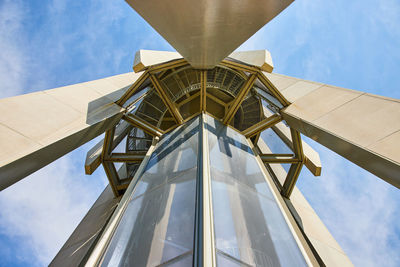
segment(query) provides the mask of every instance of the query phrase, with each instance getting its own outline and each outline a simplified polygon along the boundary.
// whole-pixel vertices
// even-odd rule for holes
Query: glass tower
[[[193,257],[202,253],[202,247],[207,240],[202,239],[203,218],[209,215],[214,238],[213,243],[217,266],[306,266],[306,260],[273,194],[259,163],[255,157],[251,145],[245,137],[236,130],[223,124],[209,115],[203,114],[187,122],[161,138],[129,197],[129,203],[102,260],[101,266],[189,266],[197,260]],[[205,180],[209,180],[212,210],[211,214],[204,214],[202,207],[207,204],[202,194]],[[202,157],[202,153],[207,153],[208,157]]]
[[[147,68],[131,86],[126,89],[116,104],[125,109],[122,120],[106,132],[100,158],[115,197],[120,198],[118,206],[100,236],[88,253],[88,265],[115,266],[304,266],[315,265],[318,256],[300,227],[301,221],[296,219],[296,212],[290,205],[289,199],[305,159],[299,132],[286,126],[280,113],[289,103],[269,80],[266,73],[255,67],[228,58],[212,69],[204,70],[192,68],[184,59],[177,59]]]

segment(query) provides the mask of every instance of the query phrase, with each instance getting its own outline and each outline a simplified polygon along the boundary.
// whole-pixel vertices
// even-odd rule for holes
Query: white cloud
[[[64,30],[70,19],[67,13],[69,7],[64,0],[52,1],[42,18],[46,25],[36,29],[31,40],[26,40],[23,23],[27,15],[26,2],[6,0],[0,4],[0,98],[22,93],[25,86],[30,85],[29,90],[45,89],[57,82],[72,83],[117,70],[127,57],[131,63],[135,47],[156,49],[161,47],[170,48],[144,21],[132,23],[132,17],[139,18],[124,2],[118,4],[114,1],[87,1],[89,7],[82,16],[86,16],[79,28]],[[388,185],[323,148],[317,146],[322,156],[323,176],[317,179],[300,178],[303,191],[338,241],[356,265],[361,266],[375,265],[394,266],[400,261],[399,256],[399,229],[396,214],[400,214],[398,204],[400,200],[398,190]],[[47,264],[63,244],[90,206],[106,183],[102,170],[93,176],[87,177],[83,175],[83,161],[88,145],[60,159],[13,186],[0,193],[0,233],[21,241],[21,250],[26,252],[18,255],[37,255],[38,266]],[[352,41],[345,46],[353,53],[360,43],[351,37],[354,29],[348,30],[339,27],[350,27],[352,22],[339,11],[351,4],[347,2],[305,1],[294,1],[287,11],[261,30],[240,48],[243,49],[270,49],[277,68],[284,73],[294,64],[306,78],[319,80],[331,75],[336,68],[329,65],[331,61],[338,61],[334,51],[314,43],[319,37],[332,44],[341,40],[329,40],[329,27],[341,28],[343,39]],[[384,28],[399,44],[399,3],[394,0],[377,2],[375,6],[366,2],[364,11],[370,22],[366,27],[378,32]],[[72,55],[68,53],[75,47],[81,52],[85,62],[74,69],[67,71],[61,68],[66,73],[55,76],[51,69],[63,65]],[[109,33],[120,29],[124,33],[133,34],[140,32],[141,38],[121,38],[118,45],[110,38]],[[313,36],[316,25],[327,30],[325,36]],[[309,47],[309,52],[299,54],[300,48]],[[104,49],[93,49],[100,44]],[[352,2],[356,6],[364,1]],[[44,40],[40,40],[44,36],[51,36]],[[352,59],[350,53],[347,62]],[[27,80],[33,81],[33,86]]]
[[[13,1],[7,0],[0,4],[0,79],[1,83],[0,88],[0,98],[15,95],[22,92],[24,81],[24,66],[28,63],[24,53],[20,48],[21,40],[23,40],[22,22],[24,9],[22,9],[18,1]]]
[[[356,266],[398,266],[400,259],[398,252],[400,248],[400,236],[395,233],[400,231],[397,220],[400,209],[398,205],[400,198],[399,190],[353,164],[331,151],[309,140],[307,141],[320,153],[323,166],[322,176],[317,178],[312,177],[304,171],[299,184],[301,190],[329,229],[332,234]]]
[[[107,35],[110,30],[110,25],[117,25],[124,16],[121,11],[121,6],[109,1],[90,1],[90,11],[85,24],[73,31],[64,29],[72,22],[67,13],[68,6],[64,0],[52,1],[40,7],[41,21],[37,23],[30,12],[37,12],[28,5],[19,1],[7,1],[0,3],[0,97],[6,97],[48,88],[60,83],[73,83],[77,80],[88,80],[95,73],[107,73],[112,68],[118,70],[126,55],[133,59],[133,55],[128,55],[129,51],[123,51],[113,48],[112,38]],[[32,265],[44,266],[48,264],[56,254],[91,206],[107,183],[104,172],[101,167],[91,176],[85,176],[83,167],[86,153],[96,141],[95,140],[59,159],[12,186],[0,192],[0,234],[18,245],[18,252],[12,250],[4,240],[0,240],[0,255]],[[68,62],[72,44],[80,47],[76,50],[84,55],[84,58],[79,58],[87,68],[71,72],[53,71]],[[104,45],[108,55],[97,55],[93,50],[100,41]],[[36,23],[35,31],[27,32],[26,26],[30,23]],[[110,60],[114,66],[109,66]]]
[[[94,141],[67,155],[29,176],[23,180],[1,192],[0,197],[0,233],[11,238],[23,240],[20,245],[20,251],[19,256],[26,262],[39,265],[47,265],[53,258],[94,202],[104,187],[106,182],[101,167],[97,174],[90,177],[83,175],[84,152],[92,146]],[[29,255],[36,255],[36,259],[25,258]]]
[[[385,1],[323,1],[319,0],[315,1],[296,1],[286,10],[274,20],[268,24],[242,46],[240,50],[255,49],[270,49],[277,72],[302,78],[309,79],[394,97],[398,94],[398,76],[400,53],[400,2],[395,0]],[[313,147],[320,152],[323,169],[323,175],[316,179],[303,170],[298,183],[302,191],[339,243],[356,266],[398,266],[400,262],[400,227],[398,223],[398,214],[400,214],[400,190],[388,184],[344,159],[320,145],[313,143]]]
[[[41,23],[33,22],[30,6],[23,2],[6,0],[0,4],[0,97],[7,97],[31,91],[49,88],[62,81],[72,83],[79,79],[88,80],[98,67],[98,72],[106,72],[111,69],[106,63],[111,59],[117,70],[128,50],[124,52],[114,49],[107,32],[113,23],[118,24],[118,19],[124,18],[119,7],[109,1],[92,1],[91,12],[87,23],[75,31],[65,31],[66,24],[70,24],[70,18],[64,17],[67,9],[66,1],[61,0],[53,1],[41,6]],[[0,234],[18,245],[18,252],[12,250],[3,239],[0,243],[0,255],[10,257],[30,265],[47,265],[60,249],[107,183],[101,166],[92,176],[85,176],[83,166],[87,150],[94,144],[95,140],[50,164],[0,193]],[[80,52],[85,55],[84,61],[91,67],[83,71],[75,71],[82,76],[65,73],[67,78],[60,79],[52,69],[64,65],[72,44],[81,45]],[[106,57],[97,55],[92,50],[99,40],[108,45],[108,53]],[[26,26],[30,23],[37,23],[33,32],[27,32]]]

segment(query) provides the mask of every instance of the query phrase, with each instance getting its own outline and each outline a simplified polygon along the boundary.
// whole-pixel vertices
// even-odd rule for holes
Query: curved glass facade
[[[102,263],[103,266],[155,266],[167,263],[179,262],[191,264],[193,247],[195,204],[197,169],[199,118],[196,118],[163,137],[158,144],[149,161],[143,174],[138,182],[125,212],[113,237]]]
[[[212,216],[214,237],[215,257],[217,266],[306,266],[306,262],[290,229],[266,181],[263,173],[245,137],[239,133],[207,115],[201,115],[176,129],[162,138],[157,145],[143,173],[138,180],[128,205],[102,260],[102,266],[190,266],[197,261],[193,255],[200,257],[203,253],[196,253],[195,249],[202,249],[202,245],[193,245],[204,241],[202,235],[195,231],[202,232],[197,216]],[[203,214],[198,207],[203,205],[199,188],[201,179],[210,179],[211,183],[212,209],[211,214]],[[199,155],[207,151],[209,162],[203,162]],[[198,172],[206,163],[209,173]],[[208,147],[203,147],[203,139],[207,138]],[[195,241],[195,235],[201,239]]]
[[[251,149],[245,137],[231,128],[225,126],[215,119],[208,117],[206,125],[208,136],[213,205],[214,224],[218,266],[307,266],[304,258],[279,208]]]

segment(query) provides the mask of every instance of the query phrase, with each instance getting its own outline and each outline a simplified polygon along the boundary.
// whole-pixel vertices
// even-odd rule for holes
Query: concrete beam
[[[166,62],[182,58],[182,56],[177,52],[164,51],[148,50],[140,50],[136,52],[133,67],[134,72],[136,73],[144,70],[152,66],[158,65]]]
[[[71,151],[99,135],[117,123],[123,115],[123,109],[113,103],[120,98],[140,74],[128,73],[102,79],[19,96],[7,98],[0,100],[0,143],[0,191]]]
[[[292,103],[303,96],[315,90],[324,85],[321,83],[304,80],[283,75],[280,74],[263,72],[264,76],[268,78],[268,79],[279,92],[288,102]]]
[[[400,100],[384,97],[327,85],[321,85],[293,102],[290,106],[282,110],[281,114],[290,126],[349,160],[400,189]],[[295,83],[291,86],[295,92],[297,84],[301,88],[307,81]]]
[[[267,50],[254,50],[252,51],[236,51],[229,55],[229,58],[239,61],[246,64],[258,67],[263,71],[270,73],[272,72],[273,68],[273,64],[271,55],[269,51]]]
[[[97,242],[105,226],[119,202],[120,198],[115,198],[110,186],[108,185],[79,224],[72,234],[52,261],[49,266],[83,266],[86,262],[87,259]]]
[[[161,1],[151,0],[146,1],[136,0],[126,0],[130,6],[134,9],[163,37],[195,68],[212,68],[218,64],[244,42],[276,16],[292,2],[292,0],[265,0],[259,1],[255,5],[253,1],[247,0],[240,1],[222,0],[209,1],[203,0],[194,0],[190,1],[184,0]]]

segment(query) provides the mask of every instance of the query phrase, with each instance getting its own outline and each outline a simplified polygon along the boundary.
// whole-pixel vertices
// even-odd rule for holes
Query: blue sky
[[[135,51],[142,49],[174,50],[122,0],[73,1],[59,0],[38,1],[0,0],[0,98],[82,82],[131,71]],[[240,50],[267,49],[272,53],[276,72],[288,75],[400,99],[400,2],[396,0],[360,0],[346,1],[298,0],[239,48]],[[74,151],[0,193],[0,266],[47,266],[107,183],[103,170],[99,168],[92,176],[85,176],[83,166],[86,153],[94,141]],[[400,191],[311,140],[306,140],[320,153],[323,166],[322,177],[314,178],[304,168],[297,184],[331,232],[356,266],[400,266],[400,225],[397,218],[400,213]]]

